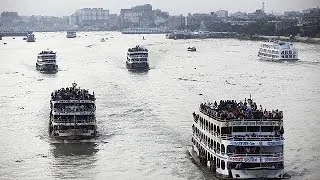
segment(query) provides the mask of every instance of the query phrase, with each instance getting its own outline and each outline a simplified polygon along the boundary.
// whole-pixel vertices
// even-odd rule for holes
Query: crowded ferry
[[[190,154],[197,163],[212,173],[214,177],[236,179],[254,179],[258,178],[285,179],[291,178],[288,174],[284,173],[284,143],[283,112],[279,110],[268,110],[259,105],[250,98],[242,101],[230,100],[222,100],[212,103],[201,103],[198,111],[193,113],[192,138],[192,145],[189,149]]]
[[[127,69],[132,70],[149,70],[148,57],[148,50],[145,48],[137,45],[137,46],[128,49],[127,56],[126,65]]]
[[[89,90],[78,88],[76,83],[72,83],[72,87],[62,88],[53,92],[52,91],[50,105],[51,109],[50,116],[49,128],[50,135],[56,138],[67,139],[86,139],[91,138],[96,136],[97,132],[96,120],[95,113],[96,108],[95,103],[95,97],[94,92],[89,94]]]
[[[291,42],[273,41],[269,40],[268,42],[264,42],[262,43],[258,52],[258,57],[263,60],[278,61],[294,61],[298,60],[298,55],[297,50],[296,50]]]
[[[36,70],[44,72],[56,72],[58,69],[58,65],[56,63],[56,52],[54,52],[50,50],[44,50],[46,51],[42,51],[38,54],[37,59],[36,66]]]

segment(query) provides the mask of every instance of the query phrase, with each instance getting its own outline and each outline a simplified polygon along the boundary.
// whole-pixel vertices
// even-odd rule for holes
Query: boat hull
[[[51,132],[51,136],[57,139],[68,139],[77,140],[86,139],[90,139],[95,137],[97,133],[95,130],[86,130],[88,131],[69,129],[71,130],[56,130]]]
[[[277,58],[272,58],[261,56],[257,56],[261,59],[259,60],[269,61],[273,61],[280,62],[287,61],[294,62],[298,60],[300,59],[298,59],[294,58],[296,59],[290,58],[292,59],[286,58],[287,59]]]
[[[232,169],[231,172],[230,176],[228,176],[215,172],[215,170],[209,168],[206,164],[201,161],[196,150],[194,150],[193,146],[188,146],[188,151],[194,162],[207,174],[211,176],[210,178],[212,178],[218,180],[223,180],[244,179],[290,179],[290,175],[284,174],[283,169],[272,170],[268,169],[254,170],[238,170]],[[239,177],[235,177],[237,173]]]
[[[49,64],[41,65],[37,63],[36,64],[36,70],[44,72],[56,72],[58,69],[58,65],[53,64]]]
[[[142,71],[149,70],[149,64],[147,63],[126,63],[126,68],[129,70],[135,70]]]

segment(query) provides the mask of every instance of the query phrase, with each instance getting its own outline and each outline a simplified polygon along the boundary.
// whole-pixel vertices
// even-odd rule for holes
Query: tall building
[[[123,29],[131,27],[154,27],[161,26],[165,25],[169,15],[167,12],[163,12],[160,10],[152,10],[152,6],[149,4],[144,4],[146,5],[141,5],[133,7],[130,9],[121,9],[120,13],[120,17],[121,27]]]
[[[102,8],[84,8],[82,9],[76,10],[74,14],[70,16],[70,25],[91,26],[102,26],[106,24],[109,18],[109,10],[106,10]]]

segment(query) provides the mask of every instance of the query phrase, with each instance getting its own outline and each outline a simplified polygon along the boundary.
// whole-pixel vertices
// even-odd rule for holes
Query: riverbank
[[[259,35],[251,36],[245,36],[241,35],[237,37],[240,39],[247,40],[252,40],[263,41],[271,39],[275,39],[283,41],[300,42],[310,44],[320,44],[320,38],[316,38],[300,37],[294,37],[292,38],[284,36],[263,36]]]

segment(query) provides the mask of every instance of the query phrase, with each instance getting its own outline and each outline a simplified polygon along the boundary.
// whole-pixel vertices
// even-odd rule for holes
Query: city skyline
[[[232,2],[232,0],[197,0],[197,7],[194,7],[194,0],[184,0],[183,3],[175,1],[161,0],[131,0],[127,1],[121,0],[108,0],[110,1],[93,0],[89,1],[85,0],[57,0],[44,3],[40,0],[29,0],[28,2],[21,0],[0,0],[0,12],[5,11],[15,11],[19,13],[19,15],[26,16],[34,15],[55,16],[61,17],[64,16],[68,16],[74,13],[76,9],[87,8],[102,8],[110,10],[110,13],[115,14],[119,14],[121,9],[130,8],[137,5],[147,4],[151,4],[154,9],[159,9],[170,13],[170,15],[179,15],[181,14],[186,15],[189,13],[207,13],[223,9],[233,13],[238,11],[245,12],[252,12],[257,9],[261,9],[263,0],[247,0],[243,2]],[[315,8],[320,6],[320,1],[316,0],[307,0],[302,2],[298,0],[292,0],[289,2],[285,0],[280,1],[274,0],[265,0],[265,11],[268,13],[282,13],[286,11],[301,11],[310,8]]]

